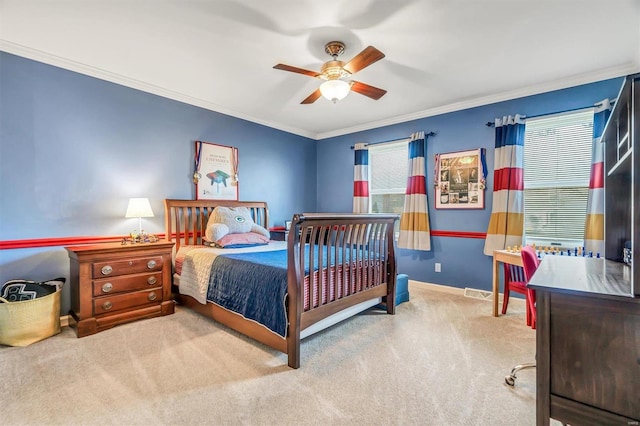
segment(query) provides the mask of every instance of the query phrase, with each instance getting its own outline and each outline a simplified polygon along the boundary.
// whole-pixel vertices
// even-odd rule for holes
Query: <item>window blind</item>
[[[583,244],[585,220],[589,187],[593,125],[593,108],[531,119],[526,119],[524,150],[524,185],[525,235],[527,243],[571,247]]]
[[[400,142],[388,143],[369,146],[370,200],[370,209],[372,213],[401,213],[404,206],[404,197],[406,190],[408,174],[408,142],[405,140]]]

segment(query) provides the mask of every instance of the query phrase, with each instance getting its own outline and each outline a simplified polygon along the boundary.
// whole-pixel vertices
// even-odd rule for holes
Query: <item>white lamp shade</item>
[[[153,212],[148,198],[130,198],[129,201],[126,213],[124,218],[132,218],[151,217],[155,217]]]
[[[345,98],[349,93],[351,88],[350,84],[342,80],[336,79],[334,80],[328,80],[321,84],[320,89],[321,94],[327,99],[335,103],[336,102]]]

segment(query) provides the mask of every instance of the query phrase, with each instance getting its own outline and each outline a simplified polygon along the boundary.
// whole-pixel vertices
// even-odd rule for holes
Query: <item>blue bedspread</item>
[[[223,254],[217,256],[212,265],[207,296],[208,300],[234,312],[238,313],[265,326],[281,336],[286,337],[287,319],[285,301],[287,290],[287,250],[282,250],[275,251]],[[323,258],[323,269],[329,263],[333,264],[335,255],[333,251],[329,257],[324,249]],[[348,247],[344,252],[345,257],[353,256],[354,262],[356,255],[361,256],[355,248],[352,252]],[[305,266],[309,264],[309,246],[305,250]],[[317,252],[314,253],[314,270],[318,270]],[[338,248],[338,263],[342,262],[342,250]],[[305,275],[309,274],[308,265],[305,271]]]
[[[213,263],[208,288],[207,299],[221,306],[262,324],[274,332],[285,337],[287,324],[285,301],[287,290],[287,250],[276,251],[219,255]]]

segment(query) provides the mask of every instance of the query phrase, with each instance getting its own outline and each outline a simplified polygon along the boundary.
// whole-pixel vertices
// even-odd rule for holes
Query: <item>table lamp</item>
[[[125,216],[125,218],[139,218],[139,224],[138,235],[142,235],[142,230],[141,217],[155,217],[153,212],[148,198],[130,198]]]

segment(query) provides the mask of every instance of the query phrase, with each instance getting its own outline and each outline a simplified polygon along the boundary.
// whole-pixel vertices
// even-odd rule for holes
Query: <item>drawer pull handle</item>
[[[102,306],[103,310],[107,311],[111,309],[113,305],[112,306],[112,302],[108,301],[107,301],[102,304]]]
[[[158,279],[154,276],[149,276],[151,277],[148,277],[147,281],[149,285],[153,285],[156,284],[157,280]]]
[[[148,295],[148,299],[149,301],[153,301],[156,300],[157,296],[155,292],[150,292]]]
[[[102,288],[102,292],[104,293],[108,293],[112,291],[113,287],[113,284],[110,282],[103,284]]]
[[[154,260],[150,260],[147,264],[147,268],[150,269],[152,269],[156,267],[156,261]]]
[[[110,265],[107,265],[103,267],[102,266],[101,273],[104,275],[108,275],[112,273],[113,269]]]

